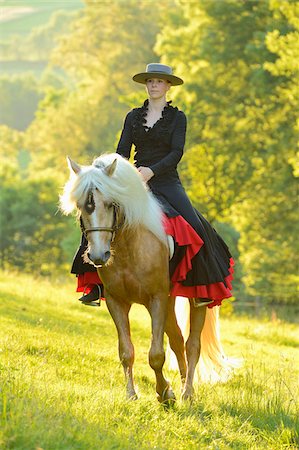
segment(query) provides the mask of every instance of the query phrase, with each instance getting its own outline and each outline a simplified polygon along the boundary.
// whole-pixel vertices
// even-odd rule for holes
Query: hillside
[[[164,411],[155,398],[153,373],[147,363],[150,334],[148,316],[141,307],[134,307],[132,314],[132,333],[136,351],[135,376],[140,396],[137,402],[126,402],[122,369],[118,361],[116,332],[104,303],[100,309],[84,307],[76,302],[72,281],[48,281],[14,273],[5,273],[0,284],[0,312],[1,316],[0,339],[0,448],[19,450],[38,448],[55,450],[60,449],[170,449],[266,449],[298,448],[298,383],[298,333],[295,325],[275,320],[270,321],[236,317],[222,319],[222,334],[224,347],[228,355],[243,356],[245,360],[244,366],[226,385],[197,385],[193,404],[182,404],[179,400],[174,410]],[[180,390],[178,374],[167,371],[178,397]]]
[[[0,114],[0,125],[4,124],[12,128],[23,131],[28,127],[34,118],[39,102],[43,97],[47,85],[57,86],[66,78],[62,70],[56,67],[48,67],[51,53],[57,44],[60,36],[68,32],[71,23],[75,17],[77,12],[85,6],[81,0],[57,1],[31,1],[2,1],[0,5],[0,96],[2,107]]]
[[[1,2],[0,11],[0,54],[1,74],[21,74],[29,71],[38,76],[42,74],[48,63],[51,51],[55,47],[58,36],[65,31],[75,12],[83,8],[84,4],[81,0],[57,1],[32,1],[17,2],[19,1],[5,2]]]
[[[25,36],[29,34],[35,27],[43,25],[48,22],[49,19],[53,12],[60,10],[73,11],[81,8],[84,6],[84,2],[80,0],[45,1],[35,0],[13,1],[15,0],[3,1],[0,2],[0,38],[7,40],[10,36],[15,34]]]

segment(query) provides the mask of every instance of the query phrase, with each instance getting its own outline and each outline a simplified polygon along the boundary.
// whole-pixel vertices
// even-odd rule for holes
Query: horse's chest
[[[125,235],[123,234],[116,239],[113,249],[113,259],[107,267],[101,269],[100,276],[104,284],[106,292],[112,297],[130,303],[144,303],[145,300],[157,295],[157,292],[169,292],[168,257],[167,248],[149,232],[146,230],[139,230],[139,233]]]
[[[164,291],[168,292],[169,281],[168,274],[168,267],[158,267],[153,264],[140,264],[139,266],[131,264],[124,266],[124,264],[118,265],[117,262],[108,267],[101,269],[99,274],[104,284],[105,290],[109,296],[129,303],[143,303],[148,299],[156,295],[158,291],[162,292]]]

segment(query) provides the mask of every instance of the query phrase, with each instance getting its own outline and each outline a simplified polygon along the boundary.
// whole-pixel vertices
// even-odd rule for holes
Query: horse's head
[[[82,184],[82,195],[76,200],[76,205],[80,215],[81,228],[88,242],[88,247],[84,256],[84,261],[92,264],[97,267],[107,265],[111,257],[111,244],[114,239],[117,230],[119,226],[119,206],[113,202],[111,198],[103,193],[100,188],[101,184],[98,180],[102,177],[112,177],[116,167],[117,161],[115,160],[106,167],[98,167],[96,166],[82,167],[68,158],[69,166],[73,176],[77,177],[78,186]]]
[[[60,208],[66,215],[75,210],[79,211],[81,219],[89,245],[86,256],[95,266],[105,265],[110,261],[111,245],[116,231],[121,223],[122,230],[129,230],[133,232],[141,226],[149,230],[161,241],[166,244],[166,237],[163,225],[162,211],[159,205],[143,181],[137,169],[128,161],[117,154],[108,154],[97,157],[91,166],[80,166],[73,161],[68,160],[71,175],[60,197]]]

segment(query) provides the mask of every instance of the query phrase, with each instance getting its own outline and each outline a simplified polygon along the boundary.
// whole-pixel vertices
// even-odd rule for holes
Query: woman
[[[135,82],[145,84],[149,97],[141,107],[134,109],[127,114],[117,150],[119,154],[126,158],[130,157],[132,145],[134,144],[135,150],[134,159],[141,176],[159,201],[165,213],[165,232],[173,236],[175,245],[174,255],[170,262],[170,273],[172,285],[171,295],[193,298],[195,306],[207,306],[211,307],[221,304],[222,299],[231,297],[231,284],[233,269],[233,260],[225,243],[203,216],[194,209],[189,200],[181,183],[177,170],[177,165],[182,157],[185,142],[186,126],[186,115],[166,101],[166,95],[171,86],[183,85],[183,80],[173,74],[171,67],[161,64],[153,63],[147,65],[145,72],[136,74],[133,78]],[[85,248],[85,242],[76,256],[72,272],[78,273],[78,267],[86,271],[78,277],[78,290],[86,290],[87,285],[90,292],[79,299],[85,303],[92,302],[98,298],[101,292],[98,286],[100,282],[94,268],[82,263],[81,255]]]

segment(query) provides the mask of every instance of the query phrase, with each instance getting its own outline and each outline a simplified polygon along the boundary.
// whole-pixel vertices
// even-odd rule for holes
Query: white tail
[[[201,349],[200,358],[196,369],[194,381],[198,382],[202,381],[211,383],[227,381],[233,373],[234,369],[241,366],[241,360],[233,358],[226,357],[221,344],[220,335],[220,330],[219,307],[207,308],[205,323],[201,335]],[[175,309],[177,320],[182,332],[185,343],[189,335],[189,326],[190,308],[188,299],[179,296],[179,301],[176,301]],[[168,345],[167,352],[167,359],[169,368],[174,370],[178,369],[176,357]]]

